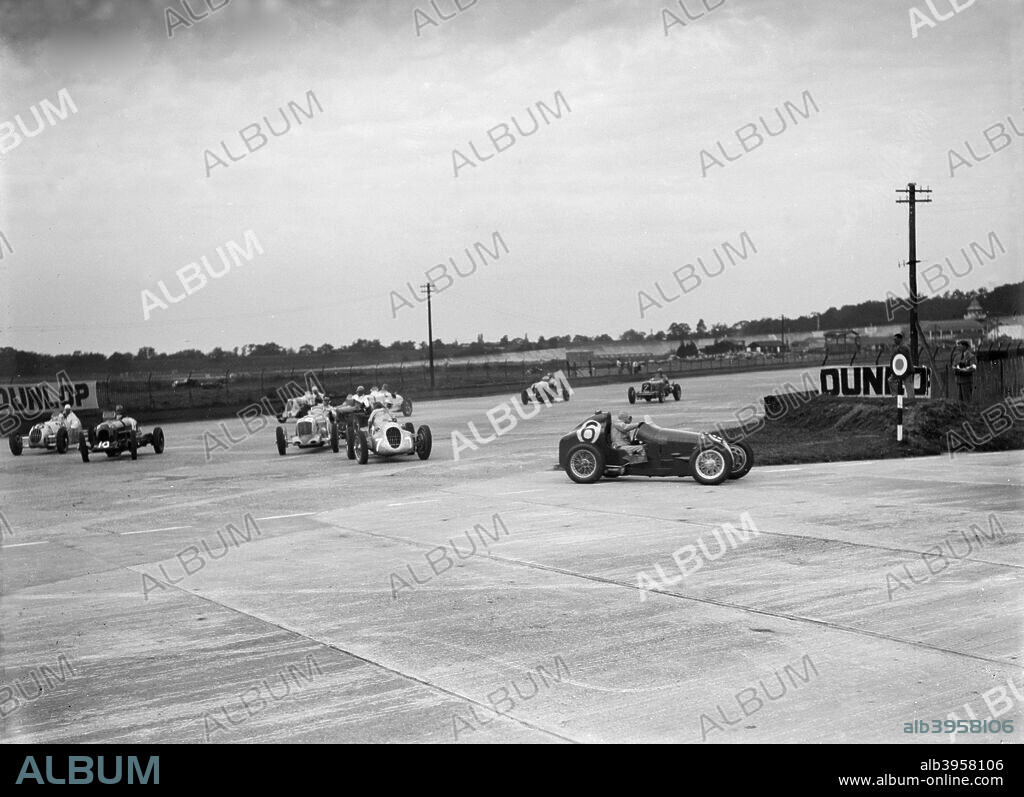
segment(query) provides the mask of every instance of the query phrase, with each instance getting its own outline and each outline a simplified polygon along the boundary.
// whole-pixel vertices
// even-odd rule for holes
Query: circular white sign
[[[907,374],[910,368],[910,364],[907,357],[901,353],[897,353],[892,358],[890,365],[895,376],[901,377]]]

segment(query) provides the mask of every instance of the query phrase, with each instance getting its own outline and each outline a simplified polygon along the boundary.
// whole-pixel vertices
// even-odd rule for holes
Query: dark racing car
[[[137,459],[138,449],[151,444],[155,453],[160,454],[164,451],[164,433],[160,427],[155,427],[151,433],[143,433],[135,419],[124,415],[119,409],[114,411],[105,411],[100,424],[79,437],[79,449],[83,462],[90,462],[90,453],[105,453],[107,457],[114,458],[127,451],[133,460]]]
[[[649,402],[655,399],[660,403],[670,396],[679,401],[681,397],[681,388],[679,384],[656,379],[643,382],[639,391],[630,385],[627,395],[630,404],[634,404],[638,398]]]
[[[629,462],[627,456],[611,443],[611,414],[599,411],[561,438],[559,445],[559,465],[574,482],[588,484],[607,478],[634,475],[651,477],[658,476],[690,477],[704,485],[717,485],[728,479],[743,478],[753,466],[753,451],[743,442],[728,443],[720,437],[708,433],[662,428],[648,421],[643,422],[634,432],[634,442],[643,445],[646,455],[646,462]]]

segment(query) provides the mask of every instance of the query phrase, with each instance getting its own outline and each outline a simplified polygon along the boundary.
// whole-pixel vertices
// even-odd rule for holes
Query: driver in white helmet
[[[79,419],[72,410],[70,404],[65,404],[62,411],[61,416],[65,424],[70,428],[74,428],[81,429],[81,423]]]

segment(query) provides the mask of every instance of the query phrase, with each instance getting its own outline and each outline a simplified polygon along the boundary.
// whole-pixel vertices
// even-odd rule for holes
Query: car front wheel
[[[741,478],[749,473],[754,463],[754,455],[750,446],[743,442],[730,443],[730,450],[733,460],[733,467],[729,475],[729,479],[737,479]]]
[[[365,434],[361,431],[357,431],[356,436],[355,452],[357,460],[360,465],[365,465],[368,461],[368,443]]]
[[[714,447],[695,450],[691,466],[691,474],[695,481],[704,485],[719,485],[728,478],[732,463],[731,455],[719,448]]]
[[[55,444],[57,453],[59,454],[63,454],[67,452],[69,445],[69,434],[67,428],[61,428],[57,431]]]
[[[22,454],[23,448],[23,440],[19,431],[12,434],[9,438],[9,445],[11,452],[14,456],[18,456]]]
[[[152,433],[152,443],[155,454],[162,454],[165,447],[165,442],[164,433],[161,427],[155,427]]]
[[[280,426],[276,428],[276,443],[279,455],[286,455],[287,444],[283,427]]]
[[[628,400],[631,405],[636,403],[636,393],[635,388],[631,387],[628,390]]]
[[[415,444],[416,453],[421,460],[425,460],[429,458],[432,448],[432,437],[430,428],[425,425],[419,427],[416,433]]]
[[[605,455],[600,449],[590,443],[582,443],[570,449],[567,455],[565,468],[568,476],[572,481],[582,484],[589,484],[597,482],[603,475],[605,464]]]

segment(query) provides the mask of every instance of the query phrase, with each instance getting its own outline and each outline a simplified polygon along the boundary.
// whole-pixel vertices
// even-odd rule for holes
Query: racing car
[[[151,445],[157,455],[164,451],[164,433],[160,427],[155,427],[151,433],[141,433],[137,420],[123,415],[123,411],[119,410],[105,411],[100,424],[90,429],[79,437],[79,449],[83,462],[90,462],[90,453],[104,452],[110,458],[119,457],[123,452],[128,451],[132,460],[137,460],[138,448]]]
[[[373,403],[380,403],[386,408],[394,413],[400,412],[407,417],[411,415],[413,410],[413,405],[411,399],[405,398],[390,391],[385,385],[380,388],[373,387],[368,394],[371,407]]]
[[[318,393],[313,397],[294,397],[287,400],[283,413],[277,416],[280,425],[276,429],[276,444],[279,455],[285,455],[289,446],[300,448],[321,448],[329,444],[333,452],[337,453],[340,449],[339,430],[334,411],[331,407],[326,396]]]
[[[671,396],[678,402],[681,397],[681,388],[679,384],[655,379],[655,380],[642,382],[639,392],[632,386],[629,387],[627,395],[630,404],[635,404],[638,398],[649,402],[653,399],[663,402],[667,396]]]
[[[739,479],[746,475],[753,466],[754,457],[751,448],[745,442],[729,442],[713,434],[659,427],[646,418],[634,432],[635,442],[644,445],[647,462],[631,463],[621,450],[612,445],[610,413],[598,411],[560,439],[559,447],[559,464],[573,482],[585,484],[597,482],[602,478],[616,478],[629,475],[691,477],[700,484],[717,485],[728,479]]]
[[[569,389],[563,386],[560,393],[558,387],[559,383],[552,374],[546,374],[542,379],[534,383],[528,388],[521,390],[521,401],[523,405],[534,401],[538,403],[563,402],[569,402]]]
[[[367,413],[359,407],[343,407],[341,412],[347,423],[346,437],[348,458],[357,460],[359,464],[367,464],[370,452],[382,457],[416,454],[422,461],[428,459],[432,449],[432,439],[430,427],[422,424],[417,430],[408,422],[400,424],[390,410],[381,405]]]
[[[60,454],[66,453],[70,446],[77,446],[82,435],[82,428],[76,417],[71,423],[66,419],[61,410],[56,410],[48,420],[32,426],[27,437],[29,448],[37,449],[55,450]],[[19,434],[15,433],[9,437],[9,446],[12,454],[18,456],[22,454],[25,439]]]

